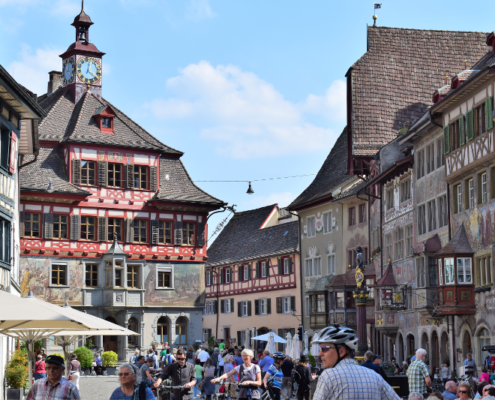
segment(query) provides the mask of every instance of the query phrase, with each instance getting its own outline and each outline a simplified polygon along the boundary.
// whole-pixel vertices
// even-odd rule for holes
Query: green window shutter
[[[450,141],[449,130],[449,126],[447,125],[443,127],[444,145],[444,154],[448,154],[450,151]]]
[[[486,130],[489,130],[493,128],[493,116],[492,112],[493,108],[493,97],[488,97],[485,101],[485,122]]]
[[[466,125],[465,129],[466,133],[466,137],[467,141],[473,140],[474,136],[474,114],[473,109],[467,111],[466,116]]]
[[[216,314],[218,313],[218,302],[216,299],[213,303],[213,313]]]
[[[237,302],[238,306],[238,317],[241,317],[242,315],[242,302]]]
[[[270,262],[268,259],[266,262],[266,277],[268,278],[270,275]]]
[[[466,143],[465,138],[465,120],[463,115],[461,113],[459,120],[459,145],[462,146]]]
[[[271,314],[271,298],[268,298],[267,301],[267,314]]]
[[[278,351],[283,353],[284,349],[283,343],[278,343]],[[283,336],[283,329],[278,329],[278,336],[279,336],[285,339]]]
[[[296,309],[295,300],[295,296],[291,296],[291,311],[295,311]]]
[[[246,266],[248,269],[248,280],[251,280],[252,279],[251,272],[251,264],[250,264]]]
[[[220,269],[220,283],[223,284],[224,284],[225,274],[225,269]]]
[[[282,313],[282,299],[281,297],[277,297],[276,300],[276,312],[280,314]]]
[[[259,315],[259,300],[255,300],[254,303],[255,301],[254,305],[255,303],[255,315]]]
[[[289,259],[289,274],[292,274],[293,272],[293,260],[291,256]]]
[[[231,305],[231,309],[233,312],[234,306],[234,299],[232,298],[230,299]]]
[[[260,278],[260,262],[256,262],[255,264],[256,268],[256,278]]]
[[[242,282],[243,280],[243,272],[244,266],[238,266],[238,278],[239,282]]]
[[[242,340],[242,331],[237,331],[237,344],[239,347],[243,344],[241,342]]]

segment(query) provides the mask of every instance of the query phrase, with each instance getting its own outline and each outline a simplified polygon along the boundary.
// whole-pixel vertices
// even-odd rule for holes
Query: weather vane
[[[375,10],[380,9],[381,9],[382,3],[374,3],[374,13],[373,18],[374,22],[373,26],[376,26],[377,15],[375,14]]]

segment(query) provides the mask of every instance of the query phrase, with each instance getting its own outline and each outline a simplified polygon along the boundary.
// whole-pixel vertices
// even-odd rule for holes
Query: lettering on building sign
[[[383,226],[384,233],[387,233],[395,229],[397,226],[406,224],[413,221],[413,213],[411,212],[398,218],[391,222]],[[412,211],[412,206],[411,208],[410,212],[411,211]]]

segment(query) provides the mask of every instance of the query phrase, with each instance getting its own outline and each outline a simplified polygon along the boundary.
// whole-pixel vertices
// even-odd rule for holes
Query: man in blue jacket
[[[372,370],[381,375],[380,367],[377,365],[373,363],[373,359],[374,355],[372,351],[367,351],[365,354],[365,362],[361,365],[364,367]]]

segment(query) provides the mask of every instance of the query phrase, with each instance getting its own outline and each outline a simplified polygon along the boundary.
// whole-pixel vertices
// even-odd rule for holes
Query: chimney
[[[56,71],[52,71],[50,72],[49,73],[49,81],[48,83],[47,94],[50,95],[62,86],[62,72]]]
[[[490,33],[487,38],[486,44],[492,48],[492,53],[495,54],[495,31],[491,33]]]

